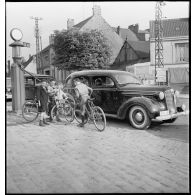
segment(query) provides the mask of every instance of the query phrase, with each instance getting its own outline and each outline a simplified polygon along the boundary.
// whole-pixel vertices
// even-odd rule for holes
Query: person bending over
[[[79,124],[80,127],[84,127],[85,113],[85,112],[87,101],[90,97],[91,93],[92,95],[93,89],[89,87],[85,84],[81,83],[82,82],[78,79],[75,79],[74,81],[75,89],[76,97],[80,99],[81,116],[82,122],[83,123]]]

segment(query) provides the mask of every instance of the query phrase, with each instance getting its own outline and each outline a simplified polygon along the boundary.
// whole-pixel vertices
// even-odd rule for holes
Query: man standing
[[[46,85],[47,85],[46,82],[47,81],[42,81],[41,85],[37,88],[37,97],[39,105],[39,107],[38,107],[40,114],[41,112],[40,117],[39,127],[40,126],[45,126],[44,124],[48,125],[50,124],[46,122],[47,115],[46,114],[48,110],[48,93]]]
[[[90,98],[89,94],[91,95],[93,91],[93,89],[82,83],[81,83],[79,79],[75,79],[74,81],[75,87],[75,91],[77,98],[80,98],[81,115],[82,123],[78,125],[81,127],[84,127],[85,112],[87,100]]]

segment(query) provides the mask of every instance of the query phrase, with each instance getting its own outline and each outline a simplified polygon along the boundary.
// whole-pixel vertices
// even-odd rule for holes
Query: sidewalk
[[[178,94],[180,95],[177,97],[181,98],[186,98],[187,99],[188,98],[189,100],[189,94]]]

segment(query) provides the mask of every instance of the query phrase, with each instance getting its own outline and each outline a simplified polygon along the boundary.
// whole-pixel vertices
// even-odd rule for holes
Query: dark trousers
[[[49,104],[48,105],[48,115],[51,116],[51,111],[53,107],[55,104],[55,99],[53,98],[48,99],[50,100]]]

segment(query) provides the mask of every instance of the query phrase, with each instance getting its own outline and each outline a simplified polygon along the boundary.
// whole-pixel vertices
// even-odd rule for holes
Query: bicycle
[[[95,106],[93,102],[93,100],[96,98],[91,98],[87,100],[87,103],[85,111],[85,117],[84,124],[85,124],[90,121],[92,121],[99,132],[100,131],[104,131],[106,127],[106,118],[104,112],[99,106]],[[81,110],[77,108],[74,111],[74,116],[78,123],[81,123]],[[78,103],[77,106],[78,108]],[[100,123],[100,127],[99,125]]]
[[[56,99],[55,102],[55,104],[51,110],[51,117],[53,121],[57,115],[57,113],[60,119],[65,118],[68,122],[72,122],[74,119],[74,109],[71,104],[67,96],[65,99],[60,100]]]
[[[25,120],[29,122],[32,122],[36,120],[39,114],[38,107],[38,99],[37,101],[36,96],[34,100],[28,100],[23,104],[22,111],[22,115]]]

